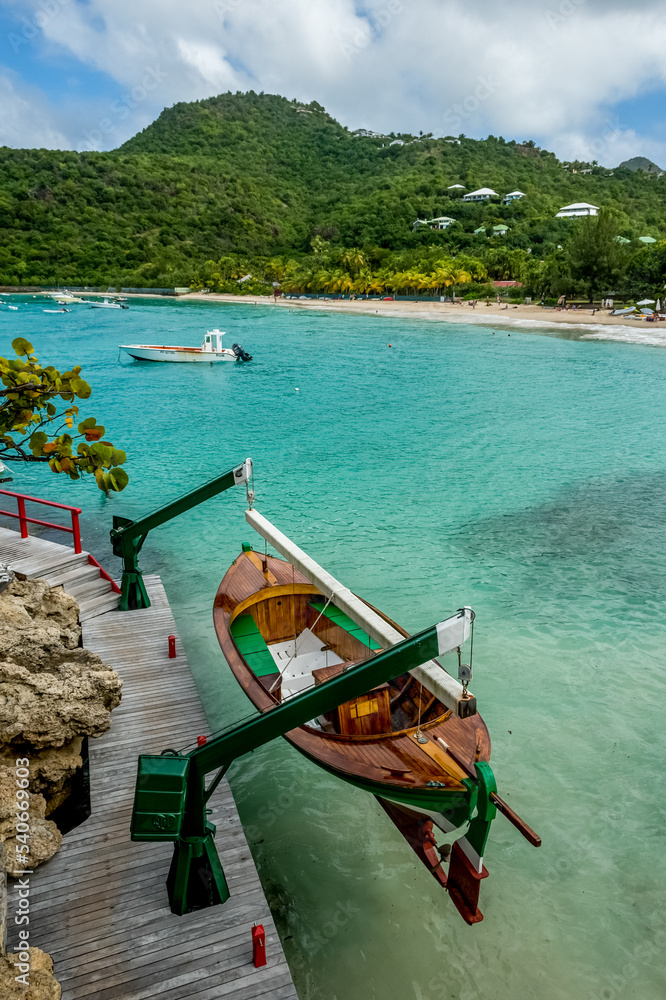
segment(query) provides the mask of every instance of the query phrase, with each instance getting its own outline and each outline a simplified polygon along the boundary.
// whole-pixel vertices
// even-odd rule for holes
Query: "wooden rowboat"
[[[491,739],[471,693],[433,660],[283,735],[299,752],[326,771],[374,795],[429,871],[450,893],[463,918],[470,924],[483,919],[478,906],[479,882],[488,875],[483,863],[483,853],[492,819],[498,806],[508,815],[511,811],[497,795],[490,765]],[[214,625],[223,652],[233,674],[255,707],[262,712],[310,687],[324,682],[409,635],[397,623],[346,589],[259,514],[250,509],[246,518],[286,559],[258,552],[246,544],[221,581],[214,603]],[[470,675],[460,656],[473,624],[472,609],[462,609],[450,619],[450,635],[447,645],[463,678]],[[513,814],[508,817],[521,829],[522,822]]]

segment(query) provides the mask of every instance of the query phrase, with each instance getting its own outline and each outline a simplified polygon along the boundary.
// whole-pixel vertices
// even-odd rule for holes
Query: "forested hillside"
[[[247,266],[270,278],[269,258],[276,274],[287,262],[313,258],[313,246],[333,254],[360,247],[367,258],[386,263],[386,253],[422,256],[463,254],[483,261],[492,252],[520,251],[548,259],[567,246],[579,221],[554,219],[559,207],[582,200],[607,209],[617,234],[630,241],[642,236],[666,238],[666,179],[627,169],[609,170],[593,165],[560,163],[554,155],[533,145],[493,137],[480,141],[459,137],[459,141],[420,136],[365,137],[352,134],[315,103],[305,106],[275,95],[230,94],[165,110],[154,123],[116,151],[105,153],[0,149],[0,284],[184,285],[217,273],[219,284]],[[451,184],[463,184],[468,191],[486,185],[502,195],[519,188],[526,197],[506,207],[498,200],[480,204],[464,204],[461,191],[448,191]],[[411,229],[415,220],[441,215],[455,217],[456,224],[441,232]],[[510,227],[505,236],[493,235],[491,227],[502,222]],[[636,253],[646,248],[631,242]]]

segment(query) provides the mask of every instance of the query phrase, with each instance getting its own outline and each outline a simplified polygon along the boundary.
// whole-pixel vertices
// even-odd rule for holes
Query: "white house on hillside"
[[[596,216],[599,211],[599,207],[586,203],[574,203],[564,207],[556,214],[556,218],[564,218],[586,216]]]
[[[494,197],[499,197],[499,195],[493,190],[489,188],[482,188],[469,193],[463,196],[463,201],[472,202],[484,201]]]
[[[457,183],[457,184],[450,185],[447,189],[448,190],[465,190],[465,186],[461,184]]]
[[[504,199],[504,204],[509,204],[514,201],[525,197],[525,193],[519,191],[515,191],[505,195],[503,201]]]
[[[450,217],[437,217],[429,220],[423,220],[417,219],[413,225],[413,230],[414,230],[422,226],[427,226],[431,229],[436,230],[443,230],[452,224],[456,222],[456,220]]]

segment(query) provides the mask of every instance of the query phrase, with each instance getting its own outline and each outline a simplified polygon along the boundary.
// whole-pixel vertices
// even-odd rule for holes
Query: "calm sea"
[[[501,329],[247,306],[133,301],[129,312],[99,311],[78,305],[69,314],[44,315],[42,301],[17,297],[18,311],[0,307],[0,348],[5,354],[14,335],[27,336],[44,362],[81,365],[95,392],[85,411],[105,424],[108,438],[127,450],[131,488],[107,500],[92,485],[70,484],[39,470],[22,470],[14,488],[82,505],[86,545],[116,571],[107,538],[113,512],[134,517],[251,456],[255,463],[257,506],[335,575],[413,632],[468,603],[477,613],[473,688],[493,739],[493,762],[500,792],[543,837],[543,848],[534,851],[501,816],[494,823],[486,861],[491,877],[482,885],[483,924],[468,928],[374,801],[315,768],[280,741],[237,763],[231,775],[232,786],[302,1000],[444,1000],[616,1000],[666,996],[665,816],[666,424],[666,351],[657,347]],[[219,653],[211,621],[211,604],[221,577],[244,541],[256,541],[244,521],[244,493],[228,492],[151,534],[143,550],[143,569],[162,574],[213,728],[247,715],[249,708]],[[117,359],[121,342],[196,344],[216,325],[255,356],[249,366],[150,365]]]

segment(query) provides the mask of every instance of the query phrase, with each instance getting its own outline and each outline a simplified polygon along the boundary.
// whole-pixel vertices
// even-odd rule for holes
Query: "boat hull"
[[[193,363],[212,363],[237,360],[232,353],[218,352],[203,352],[199,349],[186,350],[188,349],[139,347],[121,345],[121,349],[136,360],[141,360],[157,362]]]
[[[450,814],[455,827],[460,825],[475,807],[474,777],[476,761],[487,761],[490,756],[490,740],[485,724],[479,715],[464,719],[451,714],[422,688],[424,705],[430,701],[431,716],[421,720],[421,729],[426,736],[427,750],[416,738],[416,720],[398,731],[378,731],[362,736],[326,731],[311,724],[284,733],[285,739],[306,757],[323,769],[362,790],[419,811]],[[253,609],[257,617],[277,628],[289,628],[292,612],[299,617],[296,634],[316,616],[310,603],[317,599],[318,589],[284,560],[268,556],[266,574],[258,568],[264,558],[256,552],[245,552],[235,561],[220,585],[214,606],[214,624],[223,653],[235,677],[257,709],[264,711],[278,703],[281,697],[279,685],[272,690],[273,678],[260,678],[254,674],[232,635],[232,624],[235,618]],[[369,650],[354,644],[346,635],[343,641],[348,642],[346,658],[366,658]],[[330,642],[330,632],[319,623],[316,627],[323,642]],[[394,622],[382,615],[385,620],[406,635]],[[286,619],[281,626],[278,621],[280,614]]]

